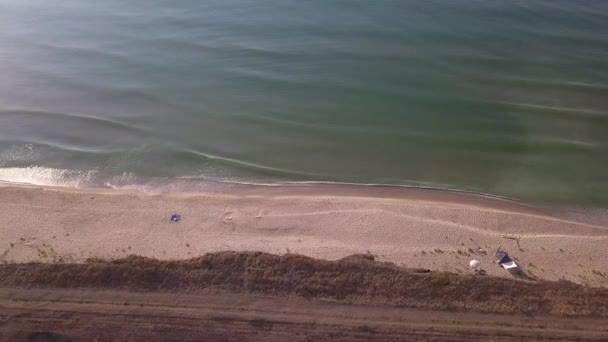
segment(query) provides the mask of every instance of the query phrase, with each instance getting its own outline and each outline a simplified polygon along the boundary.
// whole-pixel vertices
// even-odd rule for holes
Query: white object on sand
[[[476,259],[472,260],[469,263],[470,268],[476,269],[480,267],[481,264],[479,260],[474,260]]]
[[[500,264],[502,267],[506,269],[517,268],[518,266],[514,261],[510,261],[505,263]]]

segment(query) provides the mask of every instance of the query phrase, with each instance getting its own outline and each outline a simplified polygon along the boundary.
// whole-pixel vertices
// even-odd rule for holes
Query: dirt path
[[[0,341],[32,339],[33,333],[53,333],[56,339],[45,339],[49,341],[138,341],[161,340],[188,341],[369,341],[374,340],[389,341],[412,340],[439,341],[505,341],[510,340],[531,341],[553,339],[563,341],[608,340],[608,327],[605,320],[593,319],[565,319],[550,317],[512,316],[480,314],[459,314],[379,307],[348,305],[294,298],[283,298],[228,294],[208,294],[204,295],[156,293],[137,293],[122,291],[0,288]],[[39,334],[37,338],[50,336]]]

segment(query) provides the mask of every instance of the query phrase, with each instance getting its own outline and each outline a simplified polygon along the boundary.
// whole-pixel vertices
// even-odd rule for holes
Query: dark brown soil
[[[345,304],[292,296],[286,297],[228,293],[224,294],[190,294],[167,292],[136,292],[121,290],[29,288],[0,288],[0,341],[90,342],[143,341],[176,341],[273,342],[434,341],[495,341],[607,341],[608,329],[603,318],[569,318],[550,316],[507,315],[430,311],[382,306]]]
[[[284,296],[295,295],[310,298],[328,298],[345,303],[378,305],[464,312],[547,314],[551,315],[608,317],[608,289],[586,287],[565,281],[555,282],[542,281],[531,282],[483,276],[466,275],[401,268],[389,263],[377,262],[364,255],[357,255],[336,261],[319,260],[292,254],[280,256],[261,253],[220,252],[205,255],[194,259],[175,261],[163,261],[135,256],[111,261],[92,260],[84,264],[55,264],[37,263],[0,265],[0,287],[96,288],[144,291],[179,292],[198,293],[212,291],[222,291]],[[262,322],[253,322],[262,327],[266,325]]]

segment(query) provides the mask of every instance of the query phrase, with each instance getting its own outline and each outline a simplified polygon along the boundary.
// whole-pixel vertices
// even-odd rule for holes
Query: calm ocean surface
[[[608,1],[542,0],[510,1],[472,0],[313,0],[309,1],[249,0],[166,1],[0,0],[0,181],[73,186],[101,184],[122,187],[152,179],[191,179],[269,183],[289,181],[318,181],[425,186],[475,191],[540,202],[608,206]]]

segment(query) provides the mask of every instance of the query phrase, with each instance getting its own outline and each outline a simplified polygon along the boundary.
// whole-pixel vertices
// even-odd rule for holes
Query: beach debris
[[[509,256],[507,252],[503,251],[499,247],[496,254],[495,258],[495,262],[501,267],[508,271],[513,277],[520,279],[527,280],[532,280],[517,263]]]
[[[501,251],[499,249],[496,254],[495,258],[495,262],[500,266],[507,270],[513,268],[518,267],[518,266],[513,259],[511,259],[507,252]]]
[[[171,221],[174,222],[180,222],[182,220],[182,216],[178,214],[173,214],[171,217]]]
[[[474,259],[469,262],[469,267],[472,269],[474,274],[483,276],[487,275],[486,271],[482,268],[481,267],[481,262],[478,260]]]
[[[523,250],[520,245],[519,238],[505,235],[501,236],[506,239],[515,240],[518,248],[520,251],[524,251]]]

